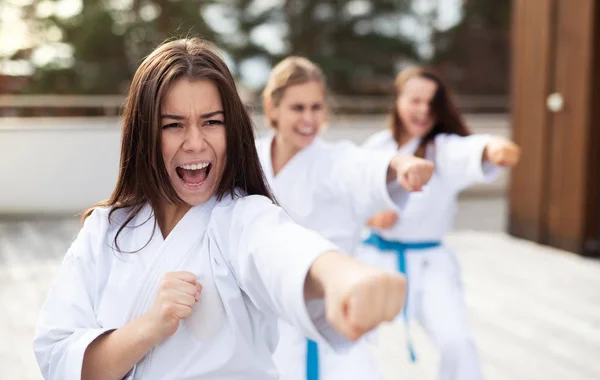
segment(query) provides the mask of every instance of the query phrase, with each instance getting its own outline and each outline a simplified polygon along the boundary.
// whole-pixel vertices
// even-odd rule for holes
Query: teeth
[[[206,168],[209,164],[208,162],[204,162],[206,163],[194,164],[188,164],[178,166],[180,167],[187,170],[198,170]]]
[[[311,134],[313,133],[313,129],[311,128],[304,129],[300,128],[299,127],[298,132],[300,132],[302,134],[307,134],[305,135]]]

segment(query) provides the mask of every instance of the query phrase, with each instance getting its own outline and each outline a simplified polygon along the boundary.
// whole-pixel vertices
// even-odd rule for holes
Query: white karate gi
[[[460,269],[455,253],[442,243],[439,247],[420,250],[407,250],[405,255],[409,294],[407,306],[408,318],[416,318],[425,329],[440,352],[441,359],[439,371],[439,380],[472,380],[481,379],[481,370],[468,322],[460,279]],[[460,191],[473,184],[492,181],[499,172],[498,168],[488,162],[482,162],[482,154],[489,139],[488,135],[475,135],[464,137],[454,135],[440,134],[435,137],[435,143],[426,149],[426,157],[436,165],[434,175],[422,192],[413,194],[400,214],[398,222],[390,229],[372,231],[388,241],[410,243],[442,241],[445,235],[451,231],[458,203],[457,198]],[[377,151],[396,152],[406,154],[415,154],[421,139],[413,139],[399,149],[388,129],[371,136],[365,143],[363,147]],[[382,252],[371,246],[360,245],[359,255],[371,263],[395,271],[398,267],[398,257],[393,251]]]
[[[319,233],[342,248],[346,252],[353,252],[360,241],[360,232],[368,219],[376,212],[401,207],[408,195],[400,187],[390,194],[386,181],[389,163],[396,154],[387,152],[370,152],[360,148],[349,142],[330,143],[317,138],[313,143],[299,152],[274,177],[271,156],[272,134],[256,142],[259,156],[268,182],[278,202],[290,215],[294,221]],[[344,353],[336,353],[325,347],[319,347],[319,380],[361,380],[366,379],[375,380],[381,378],[380,371],[364,339]],[[285,323],[280,323],[281,338],[275,356],[275,362],[285,380],[306,380],[306,368],[307,342],[301,331]]]
[[[282,209],[261,196],[227,197],[220,201],[213,199],[188,211],[165,240],[155,222],[152,209],[148,204],[119,235],[118,242],[122,252],[139,251],[132,253],[120,253],[113,249],[115,235],[127,212],[119,209],[109,221],[107,209],[96,209],[87,219],[81,231],[67,253],[41,312],[34,341],[34,349],[42,373],[46,379],[64,380],[79,379],[85,350],[95,338],[107,331],[121,327],[129,321],[147,312],[152,304],[161,278],[165,272],[188,271],[195,273],[203,287],[199,302],[195,305],[191,316],[181,322],[176,333],[156,346],[132,370],[127,379],[278,379],[278,374],[271,358],[277,342],[277,321],[281,317],[324,345],[346,348],[349,343],[318,315],[324,315],[323,302],[313,302],[307,307],[304,297],[304,284],[307,271],[320,253],[338,248],[317,234],[293,223]]]

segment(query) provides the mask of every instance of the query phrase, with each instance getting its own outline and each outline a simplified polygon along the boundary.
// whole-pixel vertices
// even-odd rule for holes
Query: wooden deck
[[[458,217],[457,230],[447,239],[460,255],[467,301],[472,324],[487,380],[545,380],[562,379],[585,380],[600,379],[600,262],[511,238],[499,231],[503,230],[505,201],[497,199],[471,199],[463,201]],[[33,220],[0,219],[0,332],[0,379],[32,380],[41,378],[30,346],[38,313],[61,258],[77,233],[78,221],[74,218],[37,218]],[[374,348],[382,365],[386,380],[407,379],[435,379],[437,356],[424,334],[418,327],[413,330],[420,361],[411,365],[407,360],[402,325],[390,325],[381,330],[381,344]]]
[[[448,241],[459,253],[471,322],[484,369],[485,378],[489,380],[555,380],[562,379],[585,380],[600,379],[600,262],[509,237],[501,233],[473,231],[459,231],[449,236]],[[415,346],[419,349],[420,359],[416,365],[408,363],[404,345],[395,342],[405,342],[402,329],[395,325],[383,329],[382,344],[377,349],[387,379],[435,379],[437,356],[422,331],[415,325]]]

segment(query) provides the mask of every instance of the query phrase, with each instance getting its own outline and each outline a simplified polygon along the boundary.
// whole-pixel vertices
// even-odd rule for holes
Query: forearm
[[[520,148],[513,142],[505,138],[492,136],[486,144],[482,156],[482,162],[489,161],[495,165],[509,167],[513,167],[518,163],[520,156]]]
[[[370,218],[367,222],[367,227],[374,228],[379,228],[380,226],[378,222],[380,217],[380,214],[377,214]]]
[[[396,168],[397,162],[397,157],[394,157],[390,162],[388,166],[386,178],[386,183],[388,184],[397,180],[397,172]]]
[[[398,216],[395,210],[387,210],[378,213],[371,217],[367,222],[367,226],[371,228],[388,229],[394,226],[398,219]]]
[[[406,280],[402,275],[389,273],[368,266],[345,254],[330,251],[319,256],[312,265],[307,276],[305,298],[312,297],[325,297],[324,303],[327,322],[340,334],[350,340],[354,341],[384,321],[391,321],[400,311],[404,303],[406,292]]]
[[[393,157],[389,162],[387,172],[387,185],[393,182],[398,181],[398,177],[402,175],[403,168],[403,164],[405,164],[410,161],[415,160],[414,156],[402,154],[398,154]]]
[[[347,255],[337,251],[329,251],[320,255],[314,262],[310,268],[305,283],[304,293],[307,300],[314,299],[323,298],[325,294],[324,290],[326,281],[331,278],[348,263],[356,261],[354,259]]]
[[[157,344],[162,340],[150,332],[152,330],[146,316],[143,316],[130,322],[118,329],[100,336],[90,344],[84,355],[82,370],[82,379],[87,380],[93,380],[100,379],[104,380],[111,379],[119,380],[124,378],[127,373]]]
[[[488,161],[490,161],[489,149],[490,143],[488,142],[485,146],[483,152],[481,156],[481,160],[482,164]]]

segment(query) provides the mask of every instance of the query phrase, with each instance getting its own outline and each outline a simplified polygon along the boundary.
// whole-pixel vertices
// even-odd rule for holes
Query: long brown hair
[[[431,69],[420,66],[414,66],[400,72],[395,79],[395,91],[394,102],[390,108],[389,117],[389,127],[397,144],[399,145],[406,132],[398,113],[397,101],[402,92],[404,86],[407,81],[416,77],[420,77],[428,79],[436,83],[437,89],[431,102],[431,107],[430,111],[435,121],[432,129],[422,140],[419,147],[414,155],[423,158],[425,155],[425,150],[428,144],[433,141],[436,135],[442,133],[466,136],[472,133],[465,123],[460,113],[449,88],[437,73]]]
[[[252,122],[238,94],[234,79],[214,45],[198,38],[188,38],[166,42],[155,49],[140,65],[133,77],[123,114],[123,126],[119,175],[116,186],[109,199],[98,203],[84,213],[83,220],[97,207],[111,207],[109,218],[116,210],[126,208],[131,209],[126,220],[119,228],[115,242],[120,232],[139,212],[147,202],[156,211],[163,200],[176,204],[184,203],[172,186],[162,158],[160,124],[160,111],[163,100],[171,84],[182,78],[193,80],[211,80],[218,88],[223,106],[226,134],[226,162],[216,190],[219,201],[225,194],[235,195],[235,190],[240,189],[249,195],[256,194],[265,196],[273,200],[264,176],[257,153]]]
[[[326,79],[321,69],[315,64],[306,58],[297,56],[289,56],[277,64],[272,70],[267,83],[262,93],[263,99],[263,104],[268,121],[271,127],[276,128],[277,124],[276,120],[272,120],[266,111],[269,105],[277,107],[280,103],[286,89],[293,86],[315,81],[314,82],[322,84],[325,97],[327,97]]]

